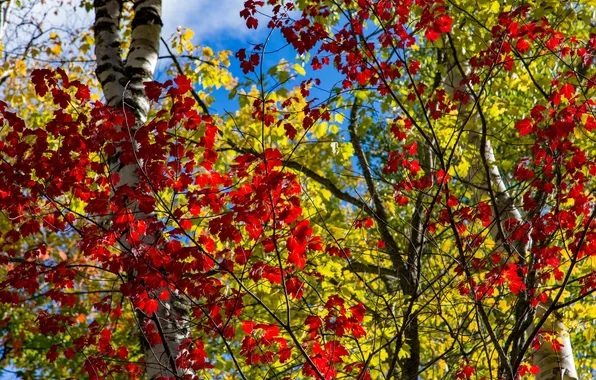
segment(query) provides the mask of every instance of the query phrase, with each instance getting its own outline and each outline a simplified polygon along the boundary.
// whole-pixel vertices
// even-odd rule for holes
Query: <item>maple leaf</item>
[[[297,130],[290,124],[289,123],[285,123],[284,126],[284,128],[286,132],[286,137],[287,135],[290,139],[294,140],[297,133]]]
[[[333,340],[325,343],[325,352],[330,359],[334,363],[338,363],[343,361],[342,357],[350,355],[344,346],[340,344],[337,340]]]
[[[295,277],[293,277],[286,281],[286,286],[288,294],[290,294],[293,298],[298,300],[302,298],[304,291],[303,292],[304,287],[304,283],[303,283]]]
[[[559,338],[555,337],[554,336],[551,342],[552,347],[555,352],[559,352],[563,346],[563,344],[560,340]]]
[[[258,21],[256,18],[252,17],[248,17],[246,20],[246,24],[249,29],[257,29],[258,25]]]
[[[245,48],[241,48],[235,53],[235,57],[239,59],[241,61],[245,61],[246,59],[246,50]]]
[[[187,77],[183,75],[178,75],[174,80],[174,81],[178,87],[179,93],[180,94],[184,94],[191,91],[192,87],[191,82]]]
[[[520,136],[523,136],[528,134],[532,132],[533,130],[532,120],[530,119],[524,119],[515,124],[515,128],[519,130]]]
[[[163,301],[167,301],[170,297],[170,291],[166,289],[165,289],[161,291],[159,295],[159,299]]]
[[[149,315],[153,315],[158,309],[158,301],[154,299],[147,299],[144,306],[143,311]]]
[[[568,83],[564,85],[563,85],[559,92],[562,95],[569,100],[571,99],[575,92],[575,89],[573,85]]]
[[[438,40],[441,34],[433,29],[427,29],[425,33],[425,37],[430,41],[433,42]]]
[[[529,50],[530,46],[529,42],[524,39],[525,38],[520,38],[517,42],[516,44],[516,48],[519,52],[523,54]]]
[[[72,359],[76,357],[76,354],[73,348],[71,347],[70,347],[65,350],[64,351],[64,356],[68,359]]]
[[[353,318],[354,316],[358,322],[362,322],[364,318],[365,312],[366,314],[366,309],[362,303],[361,301],[358,305],[351,307],[350,310],[352,314]]]
[[[46,359],[51,362],[53,362],[57,359],[58,355],[57,348],[58,350],[59,345],[52,345],[50,349],[46,354]]]
[[[31,72],[32,83],[35,85],[35,90],[38,96],[44,96],[48,91],[48,87],[45,80],[46,76],[50,75],[51,71],[46,69],[36,69]]]
[[[119,359],[123,360],[127,358],[128,358],[128,351],[126,347],[124,346],[120,346],[117,351],[116,354]]]
[[[288,251],[289,249],[288,262],[289,262],[295,265],[300,269],[304,268],[306,261],[306,257],[305,253],[306,249],[306,244],[300,241],[293,237],[289,237],[286,244]]]
[[[161,83],[154,81],[145,81],[147,82],[143,82],[145,93],[148,99],[152,101],[156,102],[158,101],[163,89],[163,85]]]

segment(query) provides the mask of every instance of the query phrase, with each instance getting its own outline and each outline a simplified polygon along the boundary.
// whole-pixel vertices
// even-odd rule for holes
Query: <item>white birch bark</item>
[[[535,380],[579,380],[575,365],[573,352],[569,334],[563,322],[563,318],[559,313],[553,312],[549,316],[539,331],[549,333],[551,339],[555,339],[562,345],[557,351],[553,347],[552,340],[546,341],[541,337],[542,343],[540,347],[533,355],[533,364],[539,367],[540,371],[536,376]],[[548,304],[542,304],[537,307],[536,314],[536,318],[542,318],[544,314],[549,306]]]
[[[0,41],[2,41],[4,37],[4,35],[10,14],[11,8],[12,10],[13,2],[15,0],[0,0]]]
[[[145,94],[143,82],[152,80],[157,63],[161,29],[161,0],[138,0],[134,2],[134,14],[130,47],[126,60],[123,63],[120,45],[120,23],[123,0],[96,0],[94,4],[96,15],[94,29],[96,40],[95,52],[97,61],[96,75],[101,84],[108,105],[117,108],[128,108],[136,116],[136,124],[123,126],[129,129],[128,135],[133,139],[135,129],[146,121],[150,104]],[[151,319],[165,342],[151,347],[143,337],[147,378],[151,380],[159,377],[172,378],[180,378],[185,375],[195,375],[191,370],[177,369],[176,359],[181,353],[181,344],[190,337],[190,326],[188,316],[188,309],[182,298],[168,288],[170,295],[169,300],[165,301],[160,300],[158,309]],[[127,186],[134,189],[139,182],[139,167],[142,163],[125,164],[119,163],[117,151],[115,156],[110,158],[110,172],[120,174],[116,188]],[[140,212],[136,203],[128,206],[137,220],[152,216]],[[143,241],[147,246],[154,242],[154,236],[146,236]],[[157,289],[152,296],[156,299],[163,289]]]

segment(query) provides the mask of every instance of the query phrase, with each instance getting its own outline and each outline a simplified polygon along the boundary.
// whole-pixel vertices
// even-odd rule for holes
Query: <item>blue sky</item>
[[[267,39],[269,32],[267,27],[268,17],[263,15],[256,16],[259,20],[259,26],[257,30],[246,28],[245,20],[238,15],[243,8],[244,0],[163,0],[162,20],[164,24],[161,35],[166,39],[177,31],[178,27],[184,27],[189,28],[194,32],[193,43],[211,47],[214,51],[223,50],[230,50],[233,54],[241,48],[245,48],[250,55],[251,46],[264,43]],[[283,59],[291,63],[295,62],[296,54],[292,47],[287,45],[284,39],[277,30],[270,37],[266,50],[277,52],[265,55],[264,72]],[[303,77],[297,77],[295,81],[287,85],[294,86],[302,80],[311,77],[319,77],[322,81],[322,87],[330,89],[339,79],[339,74],[329,68],[314,72],[305,65],[307,76]],[[233,111],[237,108],[237,100],[230,101],[224,89],[213,94],[216,100],[212,107],[216,112]],[[230,70],[234,76],[242,80],[245,75],[255,80],[256,76],[252,73],[247,75],[243,73],[236,58],[232,57]],[[321,100],[327,97],[327,93],[317,93],[313,89],[312,94]],[[269,14],[270,7],[266,7],[261,11],[265,14]]]

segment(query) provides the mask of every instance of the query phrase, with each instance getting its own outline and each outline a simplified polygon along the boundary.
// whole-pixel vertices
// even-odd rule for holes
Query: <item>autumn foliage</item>
[[[546,350],[563,353],[572,344],[578,372],[589,374],[592,368],[596,238],[594,183],[596,160],[593,144],[596,36],[582,28],[593,5],[577,5],[571,23],[567,5],[487,2],[477,9],[471,3],[434,0],[246,1],[240,14],[249,29],[268,29],[297,61],[268,65],[269,42],[239,49],[230,64],[227,53],[193,45],[183,29],[171,42],[178,55],[164,82],[146,81],[143,94],[153,107],[147,122],[140,123],[132,107],[103,105],[95,80],[85,80],[56,65],[33,67],[18,79],[32,90],[27,107],[0,100],[0,322],[2,358],[24,372],[57,379],[83,374],[90,379],[144,377],[144,347],[157,346],[167,338],[156,316],[167,306],[180,311],[191,327],[172,362],[162,359],[172,378],[288,378],[517,379],[541,375],[541,365],[533,360]],[[223,87],[238,104],[236,113],[210,113],[215,89]],[[122,181],[120,168],[133,164],[138,179],[132,187]],[[229,73],[231,63],[248,76],[240,81]],[[201,54],[201,60],[183,60]]]

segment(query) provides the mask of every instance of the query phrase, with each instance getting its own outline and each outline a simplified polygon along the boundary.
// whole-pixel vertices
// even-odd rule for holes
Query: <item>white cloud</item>
[[[193,30],[197,42],[204,42],[209,44],[210,40],[225,38],[231,38],[244,39],[250,33],[245,24],[245,20],[238,15],[243,8],[244,0],[163,0],[162,18],[164,25],[162,35],[167,38],[176,31],[179,26],[187,27]]]
[[[258,33],[247,28],[244,19],[240,16],[240,12],[244,7],[244,0],[162,0],[162,20],[164,24],[162,36],[167,39],[181,27],[190,28],[195,33],[194,42],[202,44],[215,45],[227,44],[231,41],[242,42],[248,39],[258,41],[262,36],[261,32],[266,30],[267,17],[257,14],[260,24]],[[21,10],[13,8],[12,17],[13,24],[19,23],[21,18],[25,18],[23,11],[27,13],[27,18],[43,21],[44,29],[58,28],[57,33],[72,32],[78,28],[89,28],[93,23],[94,15],[93,11],[87,12],[77,5],[61,6],[59,1],[55,0],[40,2],[36,0],[23,0],[24,5]],[[265,14],[272,8],[268,6],[264,9]],[[16,42],[13,35],[6,38],[13,37],[12,42]],[[23,36],[19,40],[27,38],[27,36]]]

